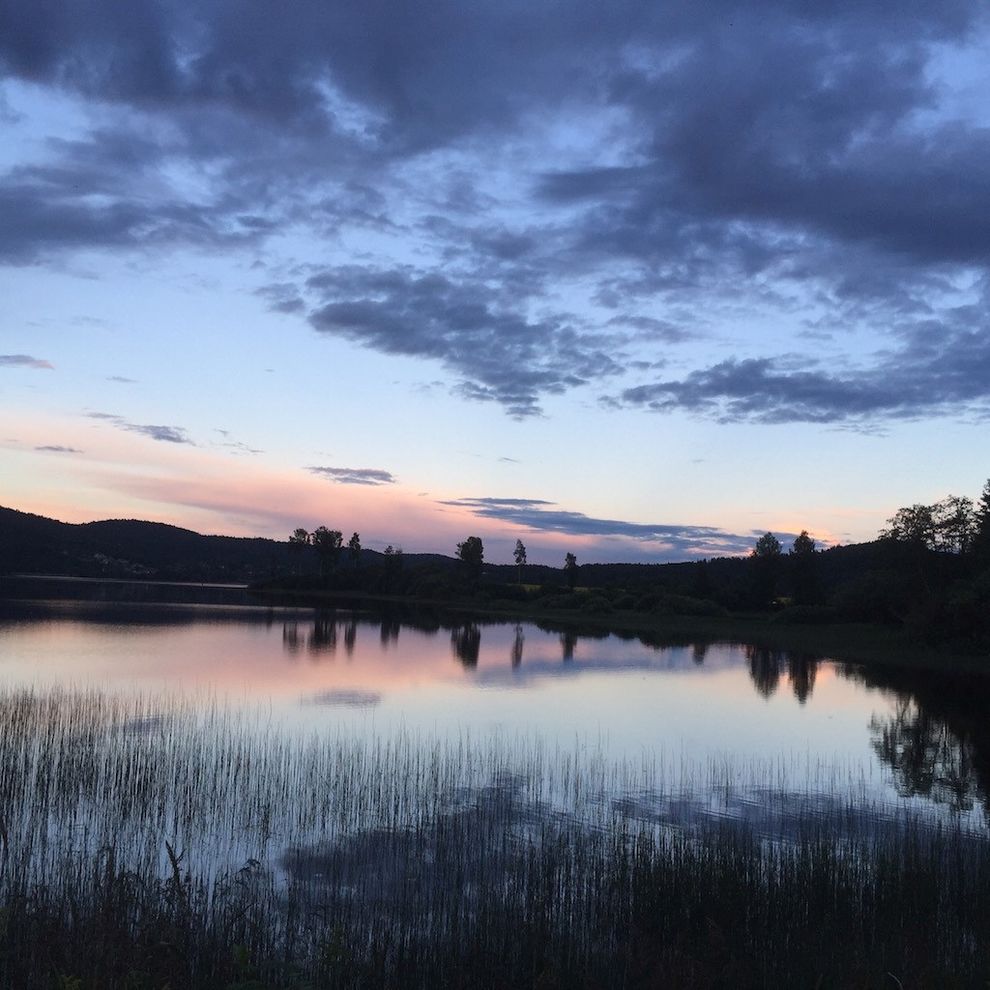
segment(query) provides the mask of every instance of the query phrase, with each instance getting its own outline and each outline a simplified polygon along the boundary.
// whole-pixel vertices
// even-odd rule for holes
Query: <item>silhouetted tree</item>
[[[974,537],[975,522],[973,501],[969,498],[951,495],[931,506],[935,532],[935,549],[954,554],[964,554],[969,551]]]
[[[474,584],[480,579],[484,558],[484,550],[482,540],[476,536],[469,536],[464,542],[457,544],[456,555],[462,562],[467,573],[469,581]]]
[[[526,548],[521,539],[517,539],[515,548],[513,554],[518,570],[518,583],[522,584],[522,570],[527,561],[527,553]]]
[[[988,480],[975,507],[974,514],[974,532],[973,549],[979,565],[990,566],[990,480]]]
[[[361,553],[362,549],[359,534],[354,532],[347,544],[350,558],[353,566],[358,567],[360,563]]]
[[[305,529],[300,527],[295,529],[293,533],[289,536],[289,543],[290,549],[294,555],[297,555],[299,561],[302,561],[303,552],[311,548],[311,538],[309,532]]]
[[[923,549],[933,549],[935,545],[935,522],[932,507],[928,505],[915,504],[910,506],[900,508],[887,522],[887,526],[880,532],[880,538],[906,544]]]
[[[564,567],[568,588],[573,590],[576,584],[578,568],[576,556],[572,553],[568,552],[565,557]]]
[[[817,599],[818,595],[817,591],[816,544],[806,530],[802,530],[794,542],[789,555],[791,566],[794,599],[797,604],[813,604]]]
[[[774,534],[767,532],[758,539],[751,554],[753,581],[753,601],[760,607],[766,607],[774,598],[782,560],[782,550],[780,542]]]
[[[320,556],[321,568],[321,576],[325,578],[328,574],[335,569],[337,560],[342,547],[342,533],[337,530],[331,530],[324,526],[320,526],[312,535],[312,544]]]

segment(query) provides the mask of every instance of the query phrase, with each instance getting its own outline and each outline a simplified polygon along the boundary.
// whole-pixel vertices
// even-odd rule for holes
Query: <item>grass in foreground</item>
[[[727,824],[673,827],[649,810],[669,789],[654,765],[613,767],[597,758],[550,752],[536,744],[496,741],[441,744],[401,736],[371,742],[344,738],[296,739],[215,706],[204,711],[169,699],[29,692],[0,694],[0,986],[84,990],[421,987],[891,987],[983,987],[990,976],[990,851],[985,838],[902,819],[892,828],[862,827],[848,804],[776,837]],[[703,777],[693,783],[700,793],[712,783]]]

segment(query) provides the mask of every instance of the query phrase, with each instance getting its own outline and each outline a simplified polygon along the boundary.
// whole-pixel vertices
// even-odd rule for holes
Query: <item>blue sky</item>
[[[367,545],[448,552],[470,532],[484,537],[489,559],[507,560],[518,536],[536,560],[663,560],[744,551],[768,528],[786,538],[803,528],[832,543],[870,539],[899,505],[979,492],[987,476],[986,439],[990,375],[987,268],[990,257],[990,35],[983,5],[968,2],[877,4],[448,3],[91,3],[0,5],[0,505],[76,520],[151,517],[208,532],[284,536],[297,525],[359,530]]]

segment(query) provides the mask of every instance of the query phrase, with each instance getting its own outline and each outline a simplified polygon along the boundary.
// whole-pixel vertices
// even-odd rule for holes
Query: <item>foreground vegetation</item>
[[[114,989],[410,986],[415,987],[676,987],[851,986],[976,987],[990,978],[990,850],[985,837],[864,806],[865,796],[839,787],[796,812],[781,768],[749,768],[754,781],[779,784],[761,800],[786,812],[750,827],[720,815],[684,816],[746,789],[745,773],[727,763],[675,770],[658,759],[616,768],[597,755],[549,751],[534,740],[437,742],[401,735],[375,741],[291,736],[216,706],[201,709],[179,699],[110,697],[100,694],[18,692],[0,696],[0,843],[0,986]]]

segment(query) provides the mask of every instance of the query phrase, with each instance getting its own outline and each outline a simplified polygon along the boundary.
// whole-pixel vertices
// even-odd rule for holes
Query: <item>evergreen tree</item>
[[[578,569],[577,558],[573,553],[568,552],[565,557],[564,568],[569,589],[573,591],[576,583]]]
[[[347,544],[350,558],[352,563],[355,567],[359,566],[362,548],[359,534],[355,531]]]
[[[526,548],[521,539],[517,539],[513,555],[518,569],[518,583],[522,584],[522,570],[527,561],[527,553]]]
[[[981,495],[974,509],[974,529],[973,550],[978,562],[985,566],[990,566],[990,479],[985,484]]]

